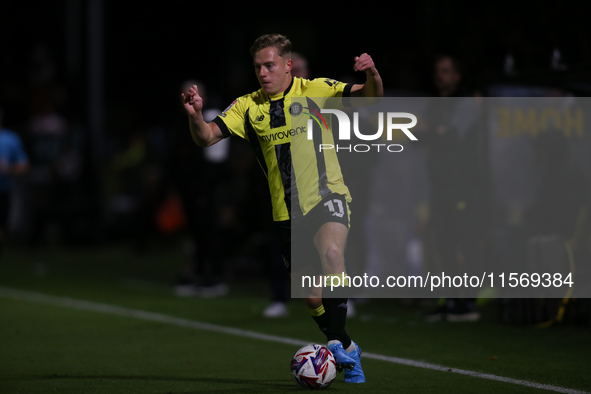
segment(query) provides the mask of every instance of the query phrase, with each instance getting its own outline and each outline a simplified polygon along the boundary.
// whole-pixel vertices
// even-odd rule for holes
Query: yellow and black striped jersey
[[[274,221],[281,221],[304,216],[325,197],[332,193],[344,194],[349,203],[351,200],[350,193],[343,180],[335,149],[319,150],[319,144],[334,144],[329,116],[316,124],[322,103],[317,102],[325,98],[349,96],[352,85],[325,78],[310,80],[294,77],[287,90],[275,96],[269,96],[262,89],[238,98],[220,115],[213,120],[226,138],[233,134],[249,141],[268,180],[272,200]],[[311,139],[308,137],[307,128],[311,118],[315,118]]]

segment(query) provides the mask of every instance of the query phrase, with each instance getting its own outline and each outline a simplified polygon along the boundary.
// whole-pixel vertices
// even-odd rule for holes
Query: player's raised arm
[[[213,122],[209,123],[205,122],[202,114],[203,104],[203,99],[199,96],[197,86],[193,85],[188,92],[181,94],[184,107],[187,112],[189,119],[190,131],[193,139],[196,144],[201,147],[205,147],[213,145],[223,139],[223,134],[219,127]]]
[[[366,53],[354,58],[354,71],[365,71],[367,80],[365,84],[354,84],[351,90],[351,96],[356,97],[383,97],[383,85],[382,80],[375,66],[373,59]]]

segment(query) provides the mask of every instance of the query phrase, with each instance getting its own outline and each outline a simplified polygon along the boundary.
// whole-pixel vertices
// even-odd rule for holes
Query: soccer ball
[[[292,359],[290,366],[291,374],[296,383],[306,389],[313,390],[326,389],[336,377],[336,364],[334,356],[325,346],[317,344],[311,344],[303,347],[297,351]]]

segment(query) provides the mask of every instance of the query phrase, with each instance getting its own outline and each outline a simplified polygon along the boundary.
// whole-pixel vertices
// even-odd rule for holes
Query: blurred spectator
[[[477,265],[479,261],[479,244],[482,239],[482,222],[478,216],[483,212],[480,186],[484,180],[478,170],[478,135],[476,125],[478,108],[466,108],[466,104],[474,105],[474,100],[460,99],[467,96],[467,92],[462,83],[462,73],[459,61],[450,56],[443,55],[437,57],[434,63],[434,82],[438,97],[447,99],[434,99],[426,111],[424,120],[425,128],[418,139],[419,144],[425,146],[428,150],[427,164],[430,190],[429,207],[429,220],[426,246],[432,250],[431,256],[445,268],[445,272],[456,275]],[[451,321],[474,321],[479,319],[480,315],[475,309],[475,299],[447,299],[435,310],[425,316],[426,320],[433,321],[444,319]],[[467,120],[467,116],[475,116],[476,119]],[[461,123],[456,122],[457,118],[461,118]],[[459,110],[463,116],[458,117]]]
[[[584,247],[585,225],[589,202],[583,174],[581,170],[571,157],[568,140],[562,131],[550,130],[539,134],[532,140],[535,156],[535,168],[537,172],[535,193],[532,204],[525,212],[523,223],[515,234],[519,251],[519,259],[525,261],[528,272],[562,272],[574,270],[581,274],[589,269],[589,254]],[[523,324],[538,324],[538,328],[546,327],[553,323],[575,318],[577,311],[573,308],[565,308],[571,300],[567,292],[562,299],[556,298],[526,298],[502,299],[502,321]],[[578,304],[575,300],[572,304],[584,310],[584,303]]]
[[[25,173],[28,169],[29,165],[28,158],[23,148],[22,142],[16,133],[2,127],[3,113],[0,108],[0,252],[2,251],[7,234],[7,226],[9,217],[11,192],[13,187],[13,176]]]
[[[162,185],[163,179],[163,171],[155,153],[154,148],[150,143],[149,133],[143,128],[138,128],[128,136],[125,147],[112,158],[110,168],[116,183],[116,195],[111,204],[111,209],[117,212],[122,220],[118,222],[117,236],[123,236],[130,235],[137,251],[144,252],[149,248],[151,238],[159,235],[157,216],[158,210],[165,200],[164,190]]]
[[[45,242],[47,235],[54,239],[64,234],[64,222],[66,211],[71,207],[67,207],[70,186],[80,175],[80,156],[72,144],[68,121],[55,111],[53,92],[49,89],[38,89],[32,96],[32,110],[33,114],[26,127],[25,144],[29,149],[31,168],[27,178],[26,190],[29,219],[29,242],[36,247]]]
[[[182,203],[186,219],[186,224],[190,239],[189,252],[189,265],[179,277],[174,292],[179,296],[192,296],[213,297],[225,295],[229,289],[223,278],[224,262],[228,255],[227,239],[220,238],[219,233],[211,227],[231,227],[234,223],[228,213],[229,207],[222,208],[219,193],[223,180],[229,178],[228,158],[231,145],[230,139],[224,139],[217,144],[206,149],[201,149],[195,145],[186,126],[186,120],[182,119],[183,123],[173,127],[172,143],[166,177],[170,183],[170,188],[177,193]],[[197,81],[185,81],[181,87],[181,92],[186,91],[193,85],[197,85],[206,106],[204,110],[204,119],[209,122],[222,111],[216,108],[206,107],[212,103],[208,98],[205,86]]]
[[[309,70],[308,63],[307,59],[297,52],[292,52],[292,56],[291,56],[293,64],[292,67],[292,76],[301,78],[309,79]]]

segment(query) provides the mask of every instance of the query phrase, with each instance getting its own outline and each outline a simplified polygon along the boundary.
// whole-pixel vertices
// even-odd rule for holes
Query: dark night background
[[[78,174],[69,185],[81,195],[69,207],[79,206],[70,216],[87,217],[86,223],[95,223],[100,212],[108,211],[105,201],[124,193],[130,179],[139,179],[136,173],[125,174],[118,166],[134,154],[134,146],[149,147],[145,168],[139,173],[147,174],[131,193],[155,207],[162,201],[172,167],[160,160],[171,139],[180,138],[192,149],[185,116],[180,106],[180,84],[189,79],[198,79],[208,88],[206,104],[222,110],[237,97],[259,88],[252,68],[249,46],[259,35],[277,31],[291,38],[295,50],[308,58],[312,77],[328,77],[347,81],[364,82],[364,75],[352,72],[353,58],[365,51],[372,56],[383,79],[387,96],[429,96],[433,94],[432,64],[435,54],[448,53],[459,58],[464,67],[463,80],[471,92],[486,95],[493,84],[528,85],[556,88],[585,97],[591,90],[591,28],[587,20],[591,6],[580,2],[447,2],[428,0],[382,4],[335,5],[323,8],[310,3],[251,3],[239,6],[226,2],[216,3],[168,1],[154,5],[146,2],[97,0],[29,1],[2,1],[0,12],[0,104],[4,111],[3,124],[22,135],[28,148],[36,143],[29,133],[31,119],[44,111],[56,114],[66,121],[79,157],[71,166],[78,168]],[[62,184],[53,197],[64,202],[69,198]],[[91,45],[93,22],[99,27],[98,44]],[[560,52],[559,67],[551,68],[551,58],[555,50]],[[514,58],[513,73],[506,72],[505,67],[509,54]],[[64,156],[64,152],[53,152],[56,160]],[[98,60],[88,60],[93,53]],[[146,190],[154,195],[146,198]]]
[[[168,2],[155,5],[137,1],[103,1],[103,30],[105,106],[107,117],[106,130],[113,128],[111,112],[132,107],[141,121],[166,122],[178,115],[177,95],[180,83],[189,78],[200,79],[226,104],[238,96],[258,88],[250,65],[249,46],[256,37],[267,32],[280,32],[290,37],[296,50],[308,57],[313,75],[340,78],[352,75],[352,58],[365,51],[373,56],[387,88],[428,92],[431,85],[430,60],[436,53],[447,52],[457,55],[464,63],[467,82],[477,90],[502,77],[504,57],[510,52],[515,57],[515,68],[523,75],[538,75],[538,83],[554,80],[543,72],[548,69],[553,48],[560,48],[563,63],[575,69],[591,63],[591,29],[586,20],[590,6],[582,2],[444,2],[424,0],[379,5],[336,6],[318,9],[304,3],[293,3],[286,7],[264,4],[241,8],[223,2],[218,7],[198,2]],[[31,90],[38,88],[31,80],[33,48],[42,44],[57,67],[54,82],[67,87],[67,98],[62,103],[62,110],[84,122],[87,68],[87,2],[63,1],[4,1],[0,11],[2,104],[15,111],[8,111],[7,123],[15,125],[23,121]],[[74,7],[78,18],[70,34],[68,30],[68,7]],[[68,54],[68,39],[78,41]]]

